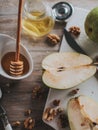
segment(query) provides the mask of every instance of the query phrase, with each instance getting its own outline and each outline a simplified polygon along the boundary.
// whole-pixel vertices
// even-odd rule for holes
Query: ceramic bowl
[[[2,57],[7,53],[10,52],[14,52],[16,48],[16,40],[8,35],[4,34],[0,34],[0,75],[1,75],[9,79],[16,80],[18,80],[26,78],[30,75],[31,75],[31,74],[33,70],[33,61],[31,56],[29,52],[24,46],[25,45],[20,44],[20,53],[25,56],[25,57],[27,60],[29,64],[29,69],[27,73],[23,75],[19,76],[12,76],[7,74],[2,67],[1,62]]]

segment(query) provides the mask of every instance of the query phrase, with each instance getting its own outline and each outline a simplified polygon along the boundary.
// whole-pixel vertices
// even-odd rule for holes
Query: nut
[[[53,102],[54,107],[55,106],[59,106],[60,102],[60,100],[55,99]]]
[[[68,119],[66,115],[65,114],[61,114],[60,116],[59,114],[59,124],[61,128],[66,128],[64,127],[68,126]]]
[[[13,128],[14,127],[16,127],[20,126],[21,122],[20,121],[16,121],[12,123]]]
[[[79,27],[75,26],[73,26],[69,28],[69,32],[75,36],[78,36],[80,33],[81,32]]]
[[[35,120],[33,118],[29,117],[25,119],[24,122],[24,128],[28,130],[32,130],[34,128],[35,124]]]
[[[42,88],[38,85],[34,87],[32,93],[32,97],[33,99],[38,98],[40,98],[42,95]]]
[[[51,45],[55,45],[59,43],[60,41],[60,37],[58,35],[54,34],[49,34],[47,37],[47,42],[51,44]]]
[[[53,120],[56,115],[57,115],[57,111],[53,108],[48,107],[48,109],[47,107],[43,115],[43,119],[47,121],[49,121]]]
[[[73,96],[78,93],[79,89],[77,88],[78,89],[74,89],[70,91],[68,95],[71,96]]]
[[[60,107],[58,108],[57,109],[57,114],[59,114],[63,112],[64,110]]]
[[[25,111],[25,116],[27,116],[31,114],[33,112],[31,111],[33,110],[29,109]]]
[[[52,120],[57,116],[63,112],[63,109],[59,107],[57,108],[58,107],[54,108],[49,107],[47,108],[46,109],[43,114],[43,119],[47,121],[51,121]]]

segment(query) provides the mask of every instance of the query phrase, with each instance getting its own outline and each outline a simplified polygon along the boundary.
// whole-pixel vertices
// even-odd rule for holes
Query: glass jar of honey
[[[26,0],[24,4],[24,16],[22,21],[22,25],[24,33],[31,36],[32,38],[37,39],[35,38],[40,38],[46,35],[53,29],[54,25],[54,21],[55,21],[52,13],[52,9],[49,7],[47,2],[40,0]]]

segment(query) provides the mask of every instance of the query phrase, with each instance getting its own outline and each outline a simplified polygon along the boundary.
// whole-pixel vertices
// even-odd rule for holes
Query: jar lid
[[[62,21],[66,20],[71,16],[73,12],[73,8],[72,5],[66,2],[58,2],[60,3],[56,3],[52,8],[53,14],[55,17],[57,21]]]

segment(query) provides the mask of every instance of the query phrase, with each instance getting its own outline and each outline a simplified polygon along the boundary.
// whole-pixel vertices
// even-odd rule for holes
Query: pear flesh
[[[66,71],[56,72],[58,71],[54,72],[45,71],[42,78],[43,78],[43,81],[46,85],[52,87],[50,88],[65,89],[70,88],[75,86],[86,80],[90,77],[96,72],[96,68],[93,66],[83,66],[78,67],[69,69],[66,69]]]
[[[79,102],[78,103],[77,99],[71,99],[68,103],[68,109],[67,107],[68,113],[69,124],[71,129],[72,130],[91,130],[89,124],[88,120],[86,120],[86,118],[81,114]]]
[[[89,57],[85,55],[74,52],[62,52],[60,53],[54,53],[50,55],[49,55],[43,60],[42,65],[42,67],[47,71],[44,71],[42,78],[43,82],[48,86],[52,88],[61,89],[67,89],[75,86],[86,80],[92,76],[96,73],[96,67],[94,65],[90,65],[92,64],[92,59]]]
[[[90,98],[86,96],[80,96],[78,99],[78,100],[80,104],[81,107],[82,105],[81,112],[84,116],[85,116],[90,120],[95,123],[98,124],[98,103],[97,103]]]
[[[53,68],[55,71],[57,68],[64,67],[68,68],[72,67],[70,68],[83,65],[87,65],[92,63],[92,60],[89,56],[74,52],[56,52],[58,53],[54,53],[49,55],[44,58],[42,62],[42,67],[46,70],[50,70],[51,68],[53,72]]]
[[[69,100],[67,109],[68,111],[68,117],[71,130],[98,130],[98,122],[97,124],[98,120],[98,103],[93,100],[90,98],[86,96],[80,96],[76,98],[74,98]]]

